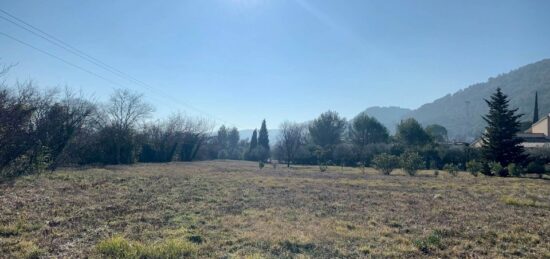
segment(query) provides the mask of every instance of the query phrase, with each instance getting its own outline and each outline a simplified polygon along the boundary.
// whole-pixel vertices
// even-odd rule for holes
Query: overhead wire
[[[235,124],[193,106],[182,100],[177,99],[172,96],[165,93],[161,90],[150,85],[114,67],[109,65],[102,61],[76,48],[62,40],[48,33],[13,15],[4,10],[0,9],[0,13],[8,16],[10,18],[0,15],[0,18],[13,24],[22,29],[55,45],[60,48],[101,68],[119,77],[148,90],[153,92],[155,94],[159,94],[178,105],[185,107],[218,121],[235,126]],[[87,69],[59,57],[50,52],[46,51],[5,33],[1,33],[2,35],[11,39],[21,44],[25,45],[56,59],[111,83],[124,88],[121,84]]]

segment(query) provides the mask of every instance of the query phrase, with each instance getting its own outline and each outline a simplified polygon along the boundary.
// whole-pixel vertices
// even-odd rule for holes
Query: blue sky
[[[168,0],[162,1],[96,0],[80,1],[0,0],[0,8],[45,31],[100,60],[152,86],[155,90],[147,89],[119,78],[5,21],[0,19],[0,31],[15,37],[144,94],[157,109],[156,116],[162,117],[177,109],[194,115],[219,118],[242,129],[259,127],[262,119],[266,117],[269,128],[276,128],[282,120],[306,121],[331,108],[349,119],[369,106],[396,106],[414,108],[472,84],[529,63],[550,57],[550,1],[387,1],[349,0],[345,1],[281,0]],[[98,99],[106,99],[112,89],[120,87],[86,73],[0,35],[0,56],[2,63],[19,63],[9,74],[8,81],[33,79],[40,86],[69,86],[93,95]]]

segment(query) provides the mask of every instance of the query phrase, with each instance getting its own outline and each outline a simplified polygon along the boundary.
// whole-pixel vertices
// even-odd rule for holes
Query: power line
[[[122,87],[124,87],[123,85],[110,79],[105,77],[85,68],[59,57],[51,53],[34,46],[17,38],[7,34],[3,32],[0,32],[0,36],[1,35],[21,44],[31,48],[42,53],[60,61],[71,66],[90,74],[106,81],[112,84]]]
[[[74,47],[60,39],[20,19],[4,10],[0,9],[0,12],[10,17],[11,19],[5,17],[0,15],[0,18],[9,22],[55,45],[113,74],[119,77],[129,81],[146,89],[155,93],[160,94],[164,97],[172,101],[178,105],[181,105],[227,124],[231,124],[234,126],[236,125],[195,107],[181,100],[177,100],[170,95],[166,94],[159,89],[152,86],[123,72],[80,50]],[[101,78],[117,85],[125,87],[106,78],[65,60],[22,41],[6,34],[2,33],[5,36],[25,45],[64,62]],[[13,19],[17,21],[17,22],[10,20]]]
[[[33,34],[61,48],[75,55],[88,61],[89,62],[123,78],[134,83],[140,83],[140,81],[132,78],[126,75],[122,72],[92,57],[65,43],[53,36],[29,24],[6,12],[0,9],[0,11],[8,15],[14,19],[41,33],[40,34],[21,25],[7,18],[0,15],[0,18],[5,20]],[[153,89],[148,88],[149,91]],[[141,84],[145,84],[142,81]]]

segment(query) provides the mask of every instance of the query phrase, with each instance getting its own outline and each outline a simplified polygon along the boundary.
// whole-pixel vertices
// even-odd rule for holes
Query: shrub
[[[438,230],[434,231],[428,236],[424,238],[420,239],[414,241],[414,245],[422,252],[427,254],[431,252],[431,250],[440,249],[444,248],[442,240],[443,239],[442,232],[441,234]]]
[[[507,169],[502,166],[499,162],[490,162],[489,165],[491,171],[491,175],[503,176],[507,176],[508,174],[508,173]]]
[[[445,164],[443,169],[449,173],[451,175],[455,177],[457,176],[459,169],[457,165],[453,164]]]
[[[526,150],[528,154],[531,159],[537,161],[542,164],[550,163],[550,147],[545,147],[541,148],[536,148],[528,149]]]
[[[327,171],[328,167],[329,166],[325,163],[319,163],[319,166],[320,172],[324,172]]]
[[[372,163],[373,163],[373,167],[385,175],[389,175],[393,170],[399,166],[399,158],[396,156],[385,153],[384,153],[374,157]]]
[[[401,155],[400,160],[401,167],[411,176],[414,176],[419,169],[423,168],[423,165],[424,161],[420,155],[416,152],[410,151],[406,151]]]
[[[510,175],[518,177],[522,175],[524,172],[522,167],[513,163],[510,163],[507,168]]]
[[[438,177],[439,174],[439,170],[434,170],[434,176],[437,177]]]
[[[491,173],[491,168],[488,162],[482,162],[481,166],[482,164],[481,170],[480,172],[485,175],[489,176],[493,175]]]
[[[540,178],[545,172],[545,169],[543,164],[537,161],[533,161],[529,163],[527,167],[527,172],[530,173],[538,174]]]
[[[469,173],[477,177],[478,173],[483,171],[483,164],[480,162],[476,160],[471,160],[466,163],[466,168]]]
[[[263,169],[265,165],[266,164],[262,161],[259,161],[259,169]]]

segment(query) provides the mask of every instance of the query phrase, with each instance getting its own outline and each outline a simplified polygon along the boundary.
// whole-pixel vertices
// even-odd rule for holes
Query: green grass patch
[[[515,206],[526,207],[536,207],[545,208],[549,206],[540,203],[533,199],[519,198],[508,196],[502,197],[502,201],[506,204]]]
[[[7,237],[19,235],[20,231],[20,229],[18,225],[0,225],[0,237]]]
[[[128,240],[121,236],[114,236],[114,237],[101,241],[96,245],[96,249],[99,254],[104,257],[109,258],[165,258],[169,259],[174,258],[191,257],[196,256],[198,250],[198,246],[186,240],[176,239],[163,240],[153,244],[145,244],[135,241]]]
[[[428,236],[424,238],[420,239],[414,240],[414,244],[418,249],[424,253],[428,254],[436,249],[444,249],[443,240],[444,235],[443,231],[435,230]]]

